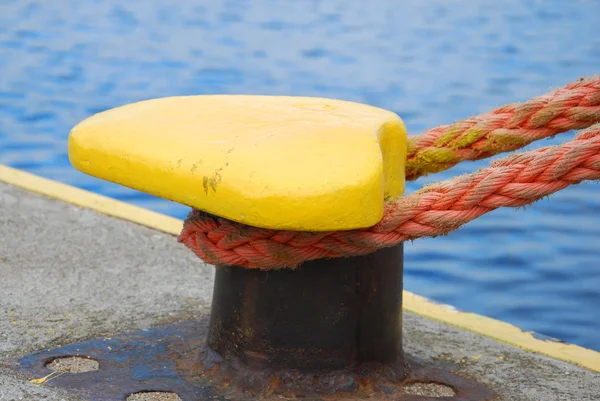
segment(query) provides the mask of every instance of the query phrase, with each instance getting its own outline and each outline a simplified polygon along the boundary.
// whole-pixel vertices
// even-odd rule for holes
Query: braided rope
[[[479,160],[501,153],[516,150],[540,139],[553,136],[559,133],[575,129],[582,129],[600,121],[600,76],[571,83],[561,88],[522,103],[510,104],[481,115],[463,120],[450,125],[436,127],[419,135],[409,138],[406,178],[413,181],[420,176],[445,170],[464,160]]]
[[[295,267],[304,261],[321,258],[364,255],[378,249],[426,236],[445,235],[472,220],[499,207],[516,207],[529,204],[564,188],[582,181],[600,179],[600,123],[578,134],[575,139],[564,144],[508,156],[475,173],[457,177],[428,186],[412,194],[387,203],[382,220],[376,225],[367,229],[327,232],[282,231],[256,228],[209,215],[194,209],[187,218],[179,240],[206,262],[218,265],[236,265],[250,268],[273,269]],[[456,152],[463,160],[474,160],[521,147],[537,139],[578,127],[587,127],[600,120],[600,77],[568,85],[575,92],[555,91],[556,96],[541,97],[517,106],[506,106],[491,113],[468,120],[476,123],[459,122],[448,127],[486,126],[487,132],[474,141],[469,127],[457,134],[458,130],[436,129],[426,132],[424,136],[437,138],[434,142],[412,138],[409,159],[413,161],[408,171],[413,179],[420,174],[443,170],[457,163],[455,159],[450,160],[438,159],[433,168],[422,170],[419,163],[438,150]],[[556,104],[573,105],[573,98],[577,98],[577,112],[561,111]],[[498,140],[512,136],[525,135],[518,147],[515,142]],[[521,128],[509,128],[517,122]],[[589,92],[590,87],[596,88],[594,93]],[[465,147],[455,149],[457,143]],[[503,147],[490,144],[504,143]],[[512,113],[512,120],[505,116]],[[502,119],[504,127],[496,119]]]

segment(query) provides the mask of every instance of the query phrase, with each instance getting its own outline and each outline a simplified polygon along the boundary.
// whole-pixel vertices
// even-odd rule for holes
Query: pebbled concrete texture
[[[197,319],[208,314],[212,292],[213,267],[204,264],[172,236],[0,183],[0,401],[25,400],[75,400],[80,399],[52,386],[51,382],[40,386],[29,382],[27,378],[9,368],[9,363],[29,353],[90,339],[182,320]],[[528,352],[497,341],[410,313],[404,312],[405,350],[409,356],[481,381],[491,386],[507,401],[600,400],[600,374],[547,357]]]

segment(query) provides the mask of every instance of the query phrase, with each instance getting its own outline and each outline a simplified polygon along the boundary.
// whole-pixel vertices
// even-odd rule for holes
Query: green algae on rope
[[[537,140],[553,136],[559,133],[575,129],[584,129],[600,121],[600,75],[586,79],[582,79],[550,92],[522,103],[509,104],[486,113],[447,125],[433,128],[417,136],[409,137],[407,167],[406,176],[407,180],[414,180],[421,176],[445,170],[464,160],[479,160],[501,153],[517,150]]]

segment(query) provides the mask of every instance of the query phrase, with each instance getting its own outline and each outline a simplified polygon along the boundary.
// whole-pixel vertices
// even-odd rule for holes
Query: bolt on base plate
[[[15,368],[34,379],[47,377],[52,371],[47,365],[57,358],[80,356],[91,358],[99,363],[99,369],[80,373],[57,374],[49,378],[46,385],[64,389],[91,401],[120,401],[137,392],[157,391],[174,392],[184,400],[239,401],[243,400],[278,401],[301,397],[306,400],[377,400],[420,401],[437,399],[431,396],[407,394],[402,388],[413,383],[437,383],[454,389],[455,396],[439,398],[448,401],[480,401],[496,399],[496,394],[485,386],[443,370],[420,365],[407,358],[404,372],[408,376],[402,380],[395,380],[389,369],[367,369],[347,370],[327,374],[340,383],[346,383],[345,389],[327,393],[312,392],[309,377],[317,379],[319,375],[315,373],[295,375],[291,372],[269,371],[260,370],[252,372],[253,377],[261,376],[271,386],[250,390],[231,374],[236,368],[211,357],[206,345],[209,323],[207,319],[203,321],[187,321],[107,338],[99,338],[25,356],[15,363]],[[294,392],[277,385],[277,377],[295,377]]]

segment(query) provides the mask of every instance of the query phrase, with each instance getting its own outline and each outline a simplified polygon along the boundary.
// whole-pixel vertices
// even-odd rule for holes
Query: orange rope
[[[188,217],[178,239],[206,262],[217,265],[237,265],[249,268],[272,269],[294,267],[307,260],[368,254],[378,249],[426,236],[444,235],[480,216],[502,206],[515,207],[526,205],[583,180],[600,180],[600,123],[580,133],[570,142],[510,156],[495,162],[490,167],[468,175],[457,177],[428,186],[412,194],[387,203],[382,220],[376,225],[367,229],[327,232],[278,231],[247,226],[195,210]],[[492,118],[474,117],[478,122],[472,126],[493,127],[484,135],[473,142],[468,129],[451,137],[443,134],[444,130],[431,130],[423,135],[433,137],[436,132],[442,132],[432,146],[425,140],[413,140],[409,158],[422,157],[422,149],[452,149],[452,143],[470,143],[456,153],[468,161],[488,156],[477,149],[491,149],[484,144],[498,143],[498,136],[511,131],[510,125],[518,120],[527,127],[519,131],[527,136],[518,147],[550,134],[567,130],[600,121],[600,77],[594,80],[580,81],[586,89],[595,82],[596,92],[580,96],[576,108],[585,108],[585,112],[558,111],[556,105],[551,106],[553,111],[542,112],[544,124],[539,119],[541,97],[532,100],[533,106],[507,106],[487,115]],[[450,167],[459,161],[451,160],[435,165],[439,170]],[[493,148],[493,154],[511,150],[512,142],[507,146]],[[506,128],[492,122],[497,115],[502,115]],[[525,109],[538,110],[524,119],[515,115],[523,115]],[[558,98],[574,99],[557,90]],[[507,110],[514,110],[513,119],[506,119]],[[572,103],[563,100],[563,109],[572,107]],[[578,93],[583,87],[573,83],[572,87]],[[450,126],[466,126],[471,123],[459,123]],[[533,127],[533,120],[538,121],[537,128]],[[557,104],[550,99],[545,104]]]
[[[420,176],[445,170],[464,160],[479,160],[501,153],[516,150],[540,139],[552,136],[569,130],[586,128],[600,121],[600,76],[569,83],[564,87],[522,103],[510,104],[487,113],[460,121],[450,125],[436,127],[417,136],[409,138],[406,179],[414,180]]]

